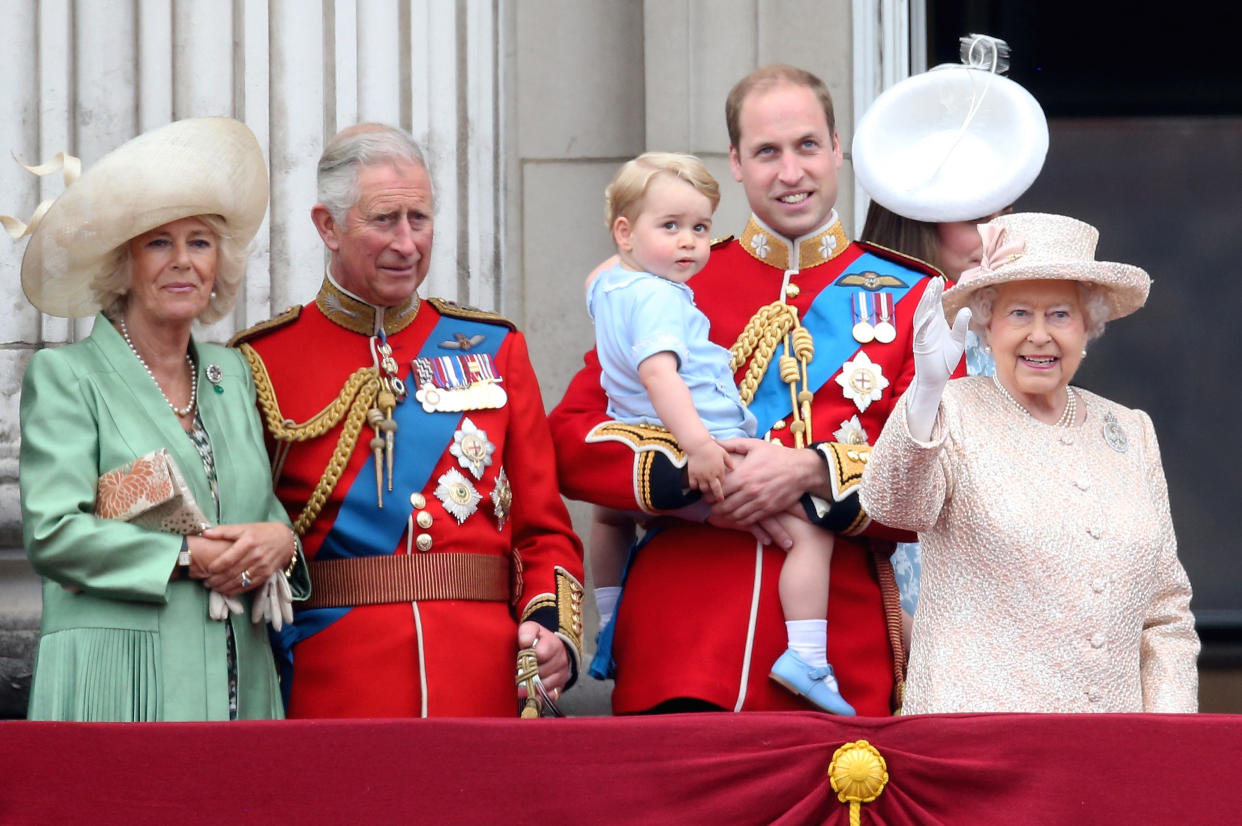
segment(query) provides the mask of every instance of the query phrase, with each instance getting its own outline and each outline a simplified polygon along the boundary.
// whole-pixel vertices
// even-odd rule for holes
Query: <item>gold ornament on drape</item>
[[[860,826],[860,804],[873,802],[882,792],[889,779],[885,760],[877,749],[864,739],[840,746],[834,753],[828,772],[831,785],[841,803],[848,803],[850,808],[850,826]]]

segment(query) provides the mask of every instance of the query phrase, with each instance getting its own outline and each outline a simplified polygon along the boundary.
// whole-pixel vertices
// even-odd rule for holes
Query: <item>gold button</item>
[[[790,283],[785,286],[785,293],[788,298],[796,298],[800,293],[800,289],[797,285]]]
[[[419,551],[428,551],[432,546],[433,542],[432,537],[428,534],[424,533],[418,535],[415,540],[415,545]]]
[[[781,430],[786,427],[786,423],[782,420],[779,420],[773,424],[771,430]]]
[[[415,509],[423,509],[426,505],[426,498],[420,493],[415,492],[410,495],[410,504]]]
[[[418,526],[423,529],[427,529],[431,527],[433,519],[430,513],[426,511],[421,511],[416,514],[415,520]]]

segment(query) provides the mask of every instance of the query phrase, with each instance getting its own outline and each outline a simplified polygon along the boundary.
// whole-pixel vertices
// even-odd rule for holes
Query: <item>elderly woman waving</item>
[[[1078,220],[1054,215],[1014,213],[982,225],[984,259],[951,290],[929,288],[915,315],[916,379],[887,423],[865,472],[861,499],[873,519],[920,532],[924,553],[923,590],[915,618],[904,712],[1194,712],[1197,707],[1197,638],[1190,609],[1191,587],[1178,557],[1159,449],[1149,416],[1069,385],[1092,339],[1101,333],[1105,322],[1130,314],[1145,303],[1151,279],[1138,267],[1093,260],[1098,232]],[[996,359],[996,376],[947,380],[962,353],[968,319]]]
[[[31,719],[88,720],[218,720],[280,717],[282,706],[264,616],[280,627],[293,591],[306,593],[305,574],[297,571],[297,542],[272,488],[250,371],[236,352],[194,340],[191,324],[226,316],[236,299],[245,265],[244,249],[258,230],[268,203],[266,165],[254,136],[243,124],[222,117],[179,121],[130,140],[69,185],[32,229],[21,272],[26,295],[43,313],[74,318],[100,309],[89,337],[72,345],[36,352],[26,373],[21,401],[21,487],[24,541],[28,556],[44,582],[42,627],[29,709]]]

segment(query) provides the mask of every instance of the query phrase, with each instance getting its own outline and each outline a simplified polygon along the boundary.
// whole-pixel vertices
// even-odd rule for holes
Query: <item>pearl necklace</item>
[[[1053,426],[1058,427],[1072,427],[1076,420],[1077,404],[1076,394],[1073,388],[1067,385],[1067,402],[1062,414]],[[1030,417],[1034,418],[1028,409],[1014,398],[1010,394],[994,374],[993,379],[995,385],[1004,397]]]
[[[120,331],[126,343],[157,387],[161,395],[172,411],[179,417],[188,415],[195,409],[197,398],[197,372],[190,354],[186,353],[186,362],[189,367],[191,376],[191,390],[189,402],[184,408],[179,408],[171,401],[147,364],[131,340],[124,319],[119,319]]]

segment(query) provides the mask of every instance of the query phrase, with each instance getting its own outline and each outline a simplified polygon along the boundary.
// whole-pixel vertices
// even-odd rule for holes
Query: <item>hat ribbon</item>
[[[63,171],[64,185],[68,187],[77,180],[81,173],[81,162],[79,158],[60,151],[53,159],[36,166],[25,166],[14,154],[14,160],[27,171],[39,177]],[[0,224],[16,241],[35,232],[43,217],[55,200],[54,198],[45,200],[37,206],[28,223],[7,215],[0,215]]]
[[[958,283],[965,283],[1018,259],[1025,253],[1026,240],[1019,237],[1010,237],[1005,227],[989,223],[979,225],[978,229],[983,241],[982,255],[979,265],[962,273]]]

